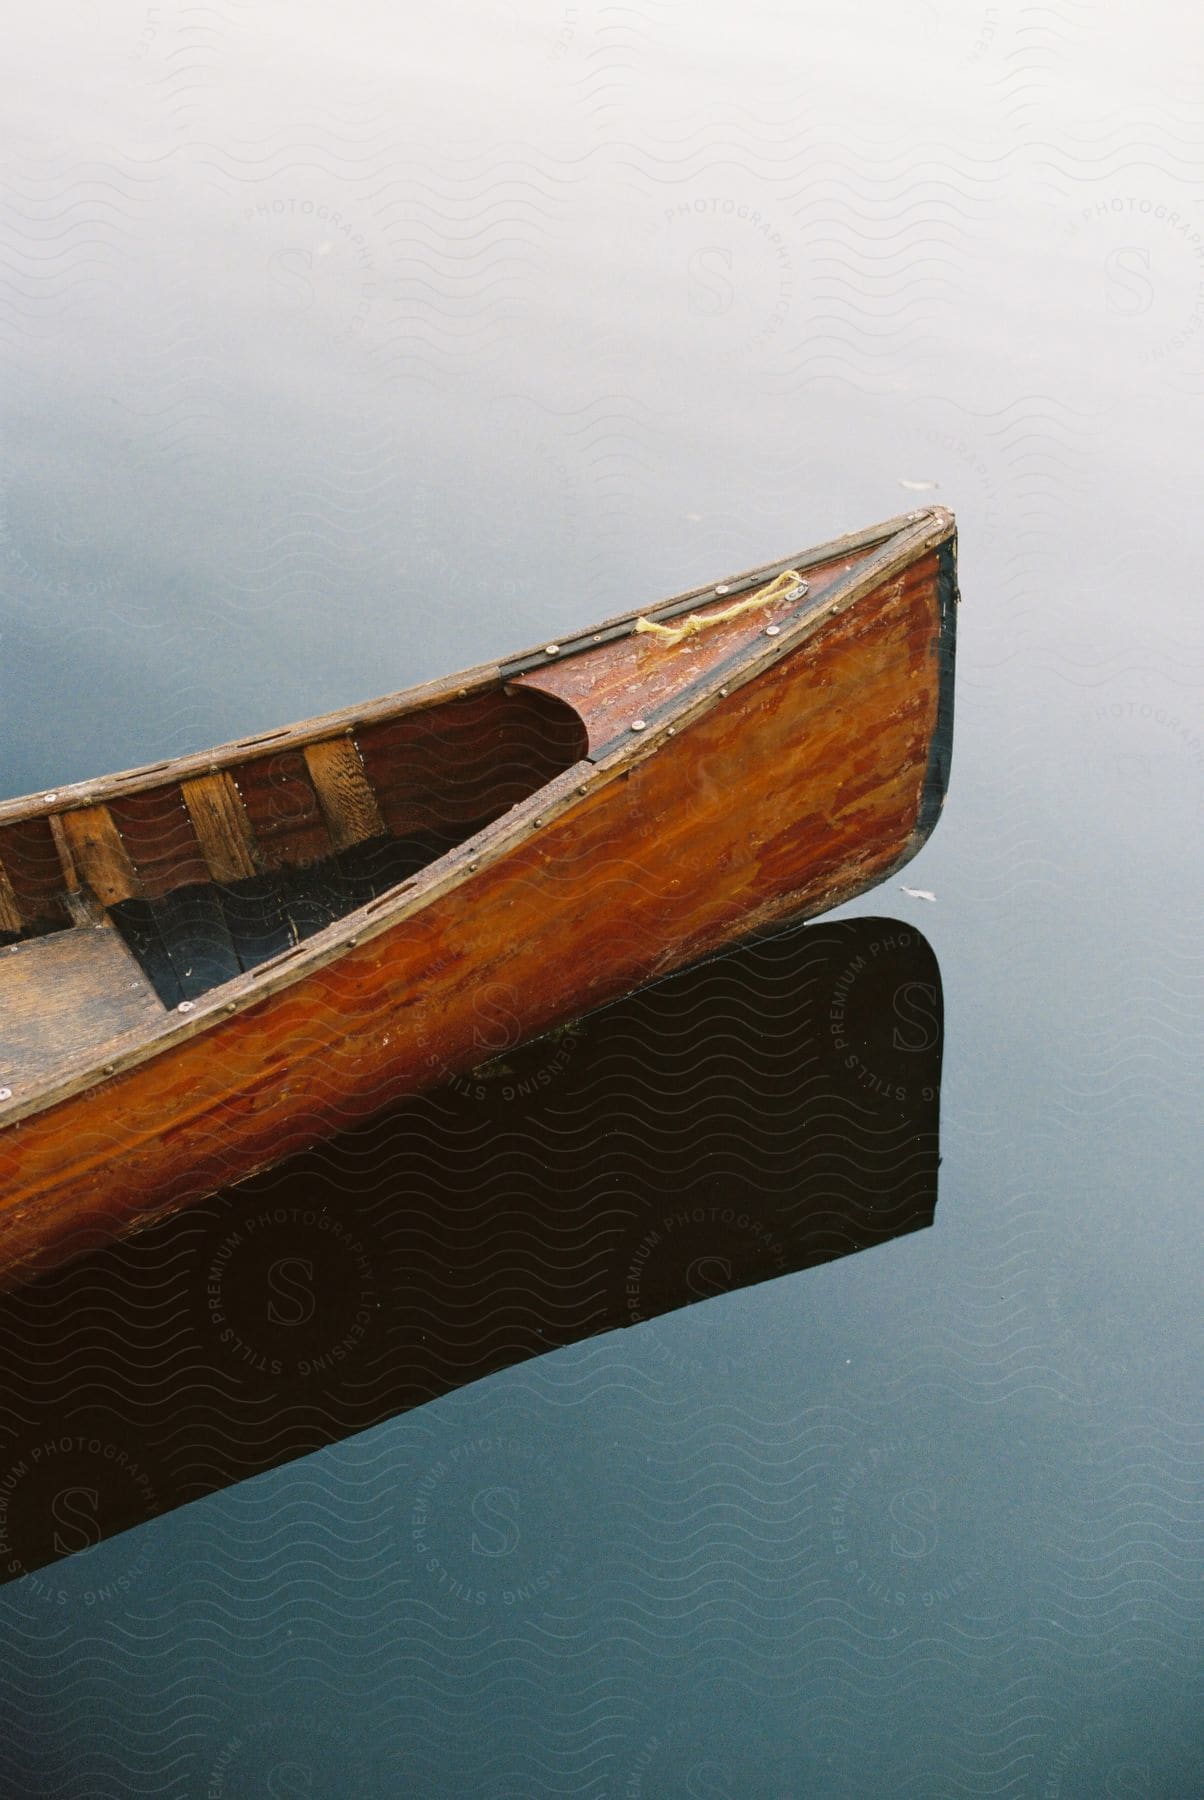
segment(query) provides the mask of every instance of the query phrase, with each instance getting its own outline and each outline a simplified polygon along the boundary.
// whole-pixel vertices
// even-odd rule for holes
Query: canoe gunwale
[[[956,521],[944,508],[931,508],[701,588],[641,612],[659,620],[716,598],[715,585],[735,593],[792,566],[805,569],[868,548],[876,549],[790,619],[775,637],[758,636],[646,716],[646,730],[618,734],[411,877],[258,967],[202,994],[183,1012],[165,1009],[155,1028],[112,1038],[99,1053],[90,1045],[86,1065],[22,1094],[18,1088],[0,1110],[0,1130],[103,1084],[250,1010],[395,927],[504,858],[511,850],[640,763],[675,743],[674,735],[799,648],[809,637],[926,552],[947,544],[949,568]],[[129,792],[242,760],[260,744],[282,748],[333,736],[370,720],[437,704],[549,665],[542,647],[503,665],[491,664],[295,727],[140,771],[59,790],[51,813],[98,803],[114,791]],[[951,726],[952,652],[941,678],[943,751],[934,742],[920,821],[897,866],[909,861],[936,823],[929,790],[947,767],[947,736]],[[952,577],[942,580],[941,646],[951,638],[956,586]],[[611,640],[626,634],[641,608],[597,627]],[[31,816],[28,801],[0,805],[0,821]],[[595,632],[575,639],[578,652],[596,650]],[[566,640],[561,654],[570,654],[574,640]],[[45,813],[43,795],[34,802]]]
[[[507,681],[621,637],[641,615],[661,622],[717,597],[717,585],[734,594],[789,568],[807,568],[878,545],[906,543],[912,556],[922,548],[927,529],[939,524],[941,536],[953,534],[953,517],[945,508],[932,508],[905,514],[785,558],[674,595],[661,602],[634,608],[557,640],[558,656],[549,659],[545,642],[502,661],[482,663],[432,681],[289,725],[168,760],[57,786],[52,801],[41,791],[0,801],[0,826],[106,803],[117,798],[235,766],[259,754],[266,756],[348,733],[383,720],[419,712],[489,690],[503,689]]]

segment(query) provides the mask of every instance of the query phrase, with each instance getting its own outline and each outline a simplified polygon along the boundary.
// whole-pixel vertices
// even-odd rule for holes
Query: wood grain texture
[[[32,928],[39,924],[60,925],[68,923],[62,866],[49,817],[35,816],[15,821],[0,829],[0,860],[21,912],[24,928]]]
[[[0,933],[20,933],[23,928],[23,917],[20,904],[10,878],[0,862]]]
[[[115,822],[107,806],[94,806],[62,814],[62,826],[79,878],[105,907],[141,894],[143,887]]]
[[[942,686],[940,560],[931,548],[816,627],[771,666],[748,665],[731,691],[716,689],[700,712],[595,766],[582,761],[496,827],[502,849],[456,865],[405,913],[360,941],[354,914],[334,947],[292,952],[301,975],[277,974],[271,991],[235,982],[232,1017],[217,1002],[204,1029],[0,1133],[0,1183],[9,1198],[0,1220],[0,1263],[10,1271],[72,1250],[232,1181],[397,1098],[468,1066],[478,1057],[479,1006],[492,996],[529,1035],[782,917],[811,915],[853,897],[894,869],[915,849]]]
[[[807,593],[793,600],[778,600],[730,621],[717,623],[675,645],[665,645],[652,634],[629,635],[609,646],[603,668],[589,655],[549,659],[544,666],[515,678],[514,686],[556,695],[573,707],[586,722],[591,755],[630,729],[634,718],[644,717],[646,723],[721,664],[773,632],[780,634],[835,587],[836,583],[868,558],[869,549],[830,560],[806,572]],[[719,596],[690,609],[702,618],[723,614],[731,603],[728,596]]]
[[[143,885],[144,894],[154,899],[177,887],[207,882],[211,877],[179,784],[171,780],[158,788],[119,796],[108,803]]]
[[[227,770],[183,781],[182,795],[211,880],[228,883],[252,877],[258,872],[254,835],[234,778]]]
[[[263,868],[271,870],[292,866],[304,867],[331,855],[332,843],[300,749],[287,749],[241,764],[234,774],[254,837],[258,859]]]
[[[39,1079],[50,1079],[77,1060],[83,1049],[99,1050],[132,1031],[153,1029],[163,1010],[138,966],[115,931],[106,925],[88,924],[12,946],[0,952],[0,1084],[11,1087]]]
[[[580,718],[554,696],[536,692],[495,690],[453,702],[435,711],[404,715],[360,730],[357,741],[363,764],[389,830],[400,837],[416,831],[477,827],[521,801],[585,753],[586,741]]]
[[[348,735],[306,746],[303,752],[307,768],[335,850],[342,850],[384,834],[386,829],[374,792],[366,776],[357,746]]]

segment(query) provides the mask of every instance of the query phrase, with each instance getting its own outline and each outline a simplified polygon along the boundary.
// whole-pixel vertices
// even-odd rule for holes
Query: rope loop
[[[761,590],[719,612],[706,615],[691,614],[681,621],[667,626],[640,616],[635,623],[634,633],[654,634],[663,647],[670,647],[697,635],[707,628],[726,623],[778,600],[799,598],[808,591],[808,584],[798,571],[791,569],[782,572]]]

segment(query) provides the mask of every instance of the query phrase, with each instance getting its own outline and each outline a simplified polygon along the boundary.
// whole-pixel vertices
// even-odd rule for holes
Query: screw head
[[[181,1013],[189,1013],[194,1010],[194,1002],[190,1000],[182,1000],[178,1005],[177,1010]]]
[[[765,630],[765,635],[771,637],[779,635],[780,631],[780,627],[776,625],[768,625]]]
[[[642,719],[636,719],[631,721],[630,728],[632,732],[640,732],[646,729],[646,722]]]
[[[106,1075],[112,1075],[115,1071],[115,1065],[111,1063],[103,1064],[103,1073]]]
[[[555,643],[551,643],[544,646],[545,654],[549,656],[556,656],[560,651],[560,646]]]
[[[730,590],[729,584],[717,584],[714,590],[717,595],[726,595]]]

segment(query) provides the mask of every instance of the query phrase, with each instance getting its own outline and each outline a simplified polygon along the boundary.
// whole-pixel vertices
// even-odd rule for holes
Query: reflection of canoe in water
[[[548,1351],[630,1325],[614,1355],[673,1398],[740,1377],[767,1354],[758,1321],[789,1321],[775,1354],[795,1353],[822,1382],[826,1340],[807,1327],[809,1292],[794,1281],[752,1306],[737,1299],[695,1310],[693,1332],[662,1315],[922,1231],[933,1223],[938,1183],[942,1010],[939,968],[923,937],[894,919],[855,918],[788,929],[707,958],[527,1045],[506,1048],[500,1022],[479,1066],[245,1182],[0,1296],[0,1351],[7,1406],[0,1430],[1,1581],[53,1560],[81,1540],[55,1516],[64,1460],[34,1453],[68,1438],[72,1487],[92,1493],[94,1530],[105,1537]]]
[[[934,508],[587,630],[518,658],[207,753],[0,806],[0,926],[12,940],[0,954],[0,1271],[66,1252],[234,1180],[386,1102],[480,1061],[481,1007],[497,989],[522,1039],[784,916],[808,916],[853,897],[908,860],[936,822],[947,777],[955,584],[953,518]]]

